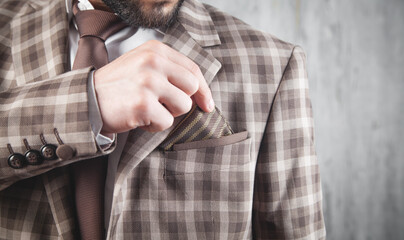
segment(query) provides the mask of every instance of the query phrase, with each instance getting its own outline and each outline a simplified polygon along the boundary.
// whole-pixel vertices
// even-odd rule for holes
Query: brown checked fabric
[[[104,239],[104,191],[106,175],[107,160],[108,156],[102,156],[73,164],[71,168],[73,177],[76,208],[80,232],[83,240]],[[92,66],[98,69],[108,63],[108,55],[105,45],[105,41],[109,36],[123,28],[125,25],[114,13],[98,10],[79,11],[77,3],[73,7],[73,11],[80,36],[77,53],[72,70]]]
[[[233,132],[231,128],[225,118],[221,115],[220,111],[216,107],[213,112],[207,113],[203,112],[197,105],[194,105],[191,110],[176,127],[172,130],[168,136],[160,146],[160,147],[166,151],[172,150],[174,145],[182,143],[194,142],[200,140],[215,139],[219,138],[223,136],[231,135]]]
[[[180,52],[198,64],[212,92],[213,99],[223,118],[216,129],[213,119],[217,117],[204,113],[193,126],[192,122],[200,116],[196,108],[185,120],[176,119],[174,127],[162,132],[152,133],[137,129],[130,131],[117,167],[111,211],[106,239],[325,239],[326,234],[322,209],[322,193],[318,161],[314,147],[313,116],[308,88],[305,53],[300,47],[280,40],[272,35],[256,30],[236,18],[195,0],[185,0],[179,12],[179,17],[165,32],[163,42]],[[68,23],[65,0],[0,0],[0,239],[78,239],[75,214],[71,199],[71,184],[65,167],[82,160],[110,153],[98,149],[88,120],[87,83],[91,67],[70,71],[67,56]],[[61,140],[76,150],[73,158],[68,160],[45,161],[42,165],[25,167],[17,170],[10,168],[7,163],[8,152],[7,143],[11,144],[16,153],[26,152],[22,139],[27,139],[32,149],[39,149],[42,145],[39,135],[43,134],[48,143],[58,145],[53,132],[54,127],[58,129]],[[226,121],[234,133],[216,138],[202,139],[212,131],[216,134]],[[186,142],[192,135],[197,137]],[[171,144],[169,150],[163,149]]]

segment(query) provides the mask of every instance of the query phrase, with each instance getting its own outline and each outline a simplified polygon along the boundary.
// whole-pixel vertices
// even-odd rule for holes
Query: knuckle
[[[132,100],[131,106],[132,112],[132,116],[140,116],[142,119],[149,114],[150,109],[148,97],[144,92],[140,92],[137,97]]]
[[[192,62],[190,64],[190,71],[195,75],[200,75],[202,74],[200,69],[198,65],[196,63]]]
[[[185,109],[184,107],[185,112],[183,113],[186,113],[190,111],[192,107],[193,101],[192,102],[191,98],[188,97],[186,101],[184,101]]]
[[[131,101],[130,106],[128,111],[129,111],[128,117],[126,121],[127,126],[131,129],[144,125],[144,120],[147,119],[147,115],[145,115],[144,108],[145,104],[146,106],[146,101],[145,101],[142,99],[137,98],[136,100]]]
[[[149,51],[145,53],[144,53],[142,65],[142,67],[155,69],[159,67],[160,64],[159,63],[161,62],[159,54]]]
[[[137,91],[138,93],[137,98],[141,98],[141,95],[145,94],[141,91],[147,88],[148,81],[149,77],[143,74],[141,75],[143,76],[139,76],[136,81],[137,81],[136,83],[135,90],[137,87],[138,91]]]
[[[197,92],[200,86],[199,87],[199,82],[197,81],[192,81],[190,85],[190,90],[189,88],[190,94],[191,95],[192,95]]]
[[[156,40],[152,39],[154,40],[149,40],[145,43],[151,46],[154,46],[159,44],[160,42]]]
[[[155,51],[160,51],[162,48],[163,47],[161,42],[157,40],[150,40],[146,43],[149,48]]]
[[[212,94],[210,94],[210,89],[206,83],[206,82],[202,83],[199,83],[198,92],[198,94],[204,97],[208,97]]]
[[[146,117],[146,119],[149,114],[150,110],[150,105],[147,100],[142,99],[140,100],[139,100],[136,106],[135,111],[139,113],[140,115]]]
[[[132,118],[127,120],[127,125],[129,129],[133,129],[138,127],[139,126],[139,122]]]
[[[151,132],[156,132],[163,131],[167,129],[173,125],[174,120],[173,116],[169,115],[161,119],[159,120],[161,121],[155,122],[151,121],[149,125],[150,125],[150,128],[149,128]]]
[[[145,126],[149,126],[151,122],[150,115],[150,109],[149,104],[145,101],[139,101],[133,106],[132,111],[131,118],[127,120],[127,122],[128,126],[132,129],[138,127]]]
[[[137,83],[139,87],[139,89],[145,90],[146,89],[153,89],[154,83],[156,81],[156,77],[153,73],[149,72],[143,72],[145,73],[141,74],[137,80]],[[140,94],[145,95],[146,93],[142,91],[141,92]]]
[[[178,104],[175,108],[174,112],[172,113],[174,117],[176,117],[185,114],[191,110],[192,106],[192,102],[191,98],[187,96],[186,98],[182,99],[182,100],[181,104]]]
[[[163,130],[168,129],[171,125],[172,127],[172,125],[174,121],[174,117],[172,115],[168,115],[161,125],[160,128],[161,126],[161,130]]]

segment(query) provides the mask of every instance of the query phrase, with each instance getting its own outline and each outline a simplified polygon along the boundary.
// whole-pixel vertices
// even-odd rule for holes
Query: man
[[[99,238],[99,234],[87,236],[88,229],[100,227],[102,219],[97,216],[83,221],[81,200],[91,208],[91,198],[81,198],[76,173],[87,179],[86,173],[102,174],[95,170],[103,161],[96,156],[108,155],[108,167],[105,188],[105,239],[324,239],[325,234],[322,212],[319,171],[314,149],[311,106],[308,94],[304,54],[300,48],[253,29],[239,20],[195,0],[101,0],[75,2],[65,1],[5,0],[0,3],[0,81],[1,86],[0,137],[0,206],[0,239],[56,239]],[[98,67],[87,63],[100,52],[94,50],[84,65],[80,65],[82,32],[78,15],[89,11],[114,12],[128,24],[103,40],[101,49],[106,48],[108,61]]]

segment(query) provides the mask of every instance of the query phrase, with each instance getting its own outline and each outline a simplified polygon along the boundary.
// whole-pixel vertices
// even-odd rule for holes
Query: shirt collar
[[[79,6],[78,6],[80,10],[89,10],[94,9],[93,5],[87,0],[79,0]],[[73,16],[72,6],[73,4],[73,0],[65,0],[66,5],[66,9],[68,16],[68,18],[69,22],[70,22]]]
[[[72,5],[72,0],[65,0],[66,6],[66,11],[68,15],[68,20],[70,23],[72,16],[73,18]]]

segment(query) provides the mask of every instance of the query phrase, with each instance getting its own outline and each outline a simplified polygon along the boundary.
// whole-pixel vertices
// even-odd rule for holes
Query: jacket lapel
[[[221,67],[221,63],[210,53],[204,48],[219,45],[220,41],[219,37],[215,29],[211,18],[202,4],[196,1],[193,0],[189,1],[185,1],[179,12],[178,21],[165,31],[165,35],[163,42],[185,55],[198,64],[208,84],[212,81]],[[172,127],[164,131],[156,133],[152,133],[146,132],[141,129],[132,130],[129,135],[119,163],[116,176],[112,210],[121,189],[121,187],[129,173],[132,170],[145,158],[167,137],[170,132],[181,119],[183,117],[176,118]]]
[[[67,42],[68,24],[66,11],[64,1],[60,0],[58,1],[29,1],[25,8],[22,9],[21,13],[13,19],[11,26],[13,39],[12,48],[12,53],[15,69],[17,85],[20,85],[53,77],[57,75],[61,74],[67,70],[67,49],[68,45]]]
[[[199,2],[192,0],[183,3],[178,16],[178,21],[166,31],[166,33],[163,42],[180,52],[198,64],[208,84],[209,85],[221,67],[221,63],[207,50],[208,47],[212,47],[221,44],[221,42],[212,20],[209,14],[203,5]]]

